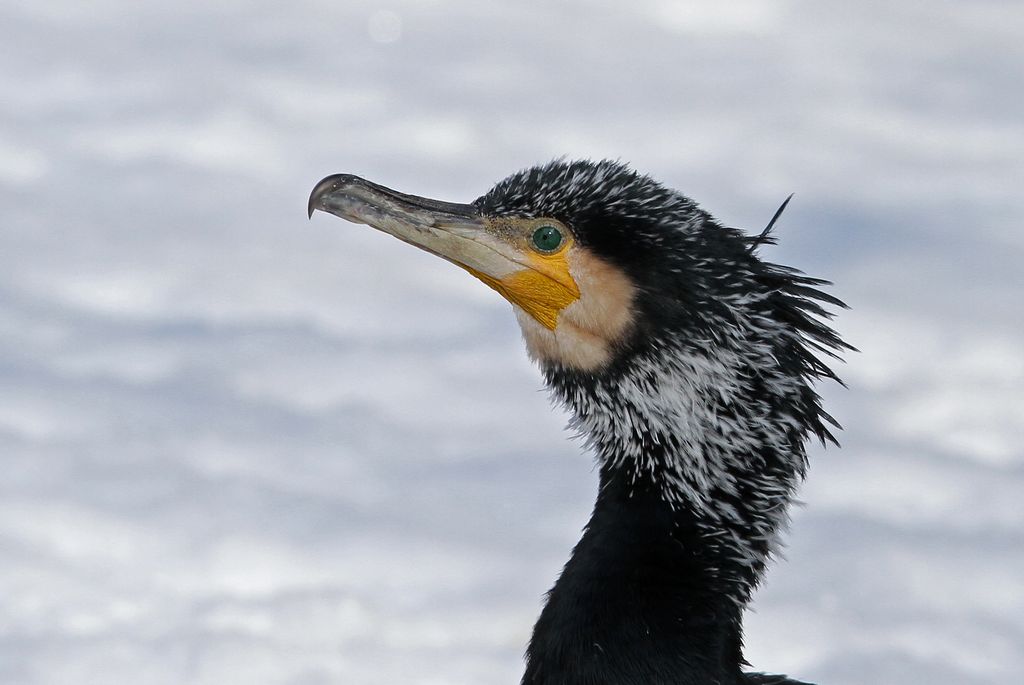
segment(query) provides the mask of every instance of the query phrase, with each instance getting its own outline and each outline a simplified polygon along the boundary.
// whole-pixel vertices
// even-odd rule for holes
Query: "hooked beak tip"
[[[316,184],[309,197],[307,207],[307,214],[310,219],[314,211],[318,210],[323,210],[322,198],[354,177],[346,174],[335,174],[326,177]]]

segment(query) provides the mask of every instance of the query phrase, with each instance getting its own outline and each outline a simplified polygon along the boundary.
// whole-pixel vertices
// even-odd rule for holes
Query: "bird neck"
[[[524,685],[730,683],[741,682],[741,615],[771,553],[805,463],[804,442],[808,428],[794,412],[803,388],[767,365],[752,373],[750,360],[722,349],[680,351],[664,344],[658,357],[636,358],[599,376],[545,369],[547,384],[572,413],[572,423],[596,453],[600,464],[600,489],[590,523],[550,595],[531,640]]]
[[[656,505],[671,514],[672,530],[685,531],[687,548],[707,563],[718,591],[739,605],[745,603],[788,521],[788,508],[805,469],[805,440],[809,425],[800,411],[800,394],[807,388],[767,365],[752,371],[752,361],[725,349],[681,350],[661,344],[659,356],[637,357],[601,376],[546,369],[547,384],[573,415],[572,423],[596,454],[602,471],[602,489],[595,515],[604,512],[600,504],[616,492],[624,504],[608,512],[654,516]]]
[[[705,529],[691,510],[670,505],[662,495],[660,486],[649,478],[639,478],[619,467],[603,467],[601,473],[601,488],[590,522],[552,591],[536,625],[528,653],[523,685],[645,684],[653,685],[714,682],[724,684],[740,682],[742,606],[721,591],[720,566],[729,562],[704,543]]]

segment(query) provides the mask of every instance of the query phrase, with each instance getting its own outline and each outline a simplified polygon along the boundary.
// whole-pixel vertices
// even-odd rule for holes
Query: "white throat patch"
[[[518,306],[514,308],[530,357],[538,362],[581,371],[594,371],[606,365],[612,358],[615,346],[628,332],[633,324],[635,289],[629,278],[620,270],[580,246],[575,246],[566,257],[571,274],[580,292],[580,298],[561,311],[555,329],[549,330]]]

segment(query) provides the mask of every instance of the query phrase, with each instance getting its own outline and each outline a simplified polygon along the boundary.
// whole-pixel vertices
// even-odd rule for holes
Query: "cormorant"
[[[823,305],[845,306],[817,288],[828,283],[759,258],[758,245],[774,241],[767,230],[755,238],[721,224],[692,200],[621,163],[559,160],[510,175],[471,204],[455,204],[404,194],[345,173],[326,177],[313,190],[307,207],[371,226],[463,267],[511,302],[530,356],[538,363],[550,392],[571,412],[571,423],[598,457],[600,486],[591,519],[548,597],[527,650],[523,685],[708,685],[797,683],[784,677],[743,672],[741,616],[787,523],[789,507],[807,466],[805,444],[810,437],[834,443],[832,420],[813,386],[818,379],[838,380],[824,360],[851,348],[824,322],[832,316]]]

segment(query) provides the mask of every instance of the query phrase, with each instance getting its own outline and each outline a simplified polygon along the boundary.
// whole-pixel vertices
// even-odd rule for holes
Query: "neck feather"
[[[549,597],[530,644],[524,685],[577,685],[609,682],[642,685],[754,682],[741,676],[741,615],[788,521],[788,509],[806,469],[805,443],[809,436],[833,442],[829,427],[836,424],[823,410],[812,383],[835,375],[812,354],[847,348],[830,328],[808,316],[806,311],[822,311],[809,300],[828,297],[809,287],[819,282],[782,271],[766,275],[779,283],[765,296],[739,294],[730,304],[730,317],[715,326],[691,326],[686,334],[662,340],[638,330],[609,364],[598,371],[576,370],[554,363],[541,364],[550,389],[572,414],[571,424],[599,458],[601,487],[590,523]],[[718,331],[700,337],[696,330]]]
[[[573,424],[599,457],[601,480],[595,508],[584,535],[549,596],[530,645],[524,685],[572,685],[603,682],[630,683],[741,682],[741,613],[786,522],[786,511],[804,468],[804,431],[798,421],[784,411],[801,387],[772,376],[770,369],[751,374],[748,358],[710,345],[703,352],[656,345],[657,355],[635,357],[628,363],[601,376],[547,369],[548,385],[573,414]]]
[[[735,602],[745,603],[788,520],[788,508],[806,465],[804,445],[808,429],[799,408],[807,404],[809,387],[770,366],[754,367],[748,355],[708,343],[700,348],[674,349],[668,345],[653,345],[658,354],[638,355],[613,373],[584,375],[548,370],[548,384],[573,414],[572,424],[597,454],[602,470],[629,484],[647,484],[666,506],[677,514],[679,523],[701,534],[689,543],[703,546],[706,558],[713,558],[726,592]]]
[[[668,503],[658,484],[647,475],[630,472],[620,466],[606,465],[601,470],[601,486],[591,521],[551,593],[535,629],[528,652],[523,685],[578,685],[602,683],[657,685],[714,682],[724,684],[740,682],[742,606],[723,592],[722,563],[715,548],[706,544],[703,523],[691,510]]]

